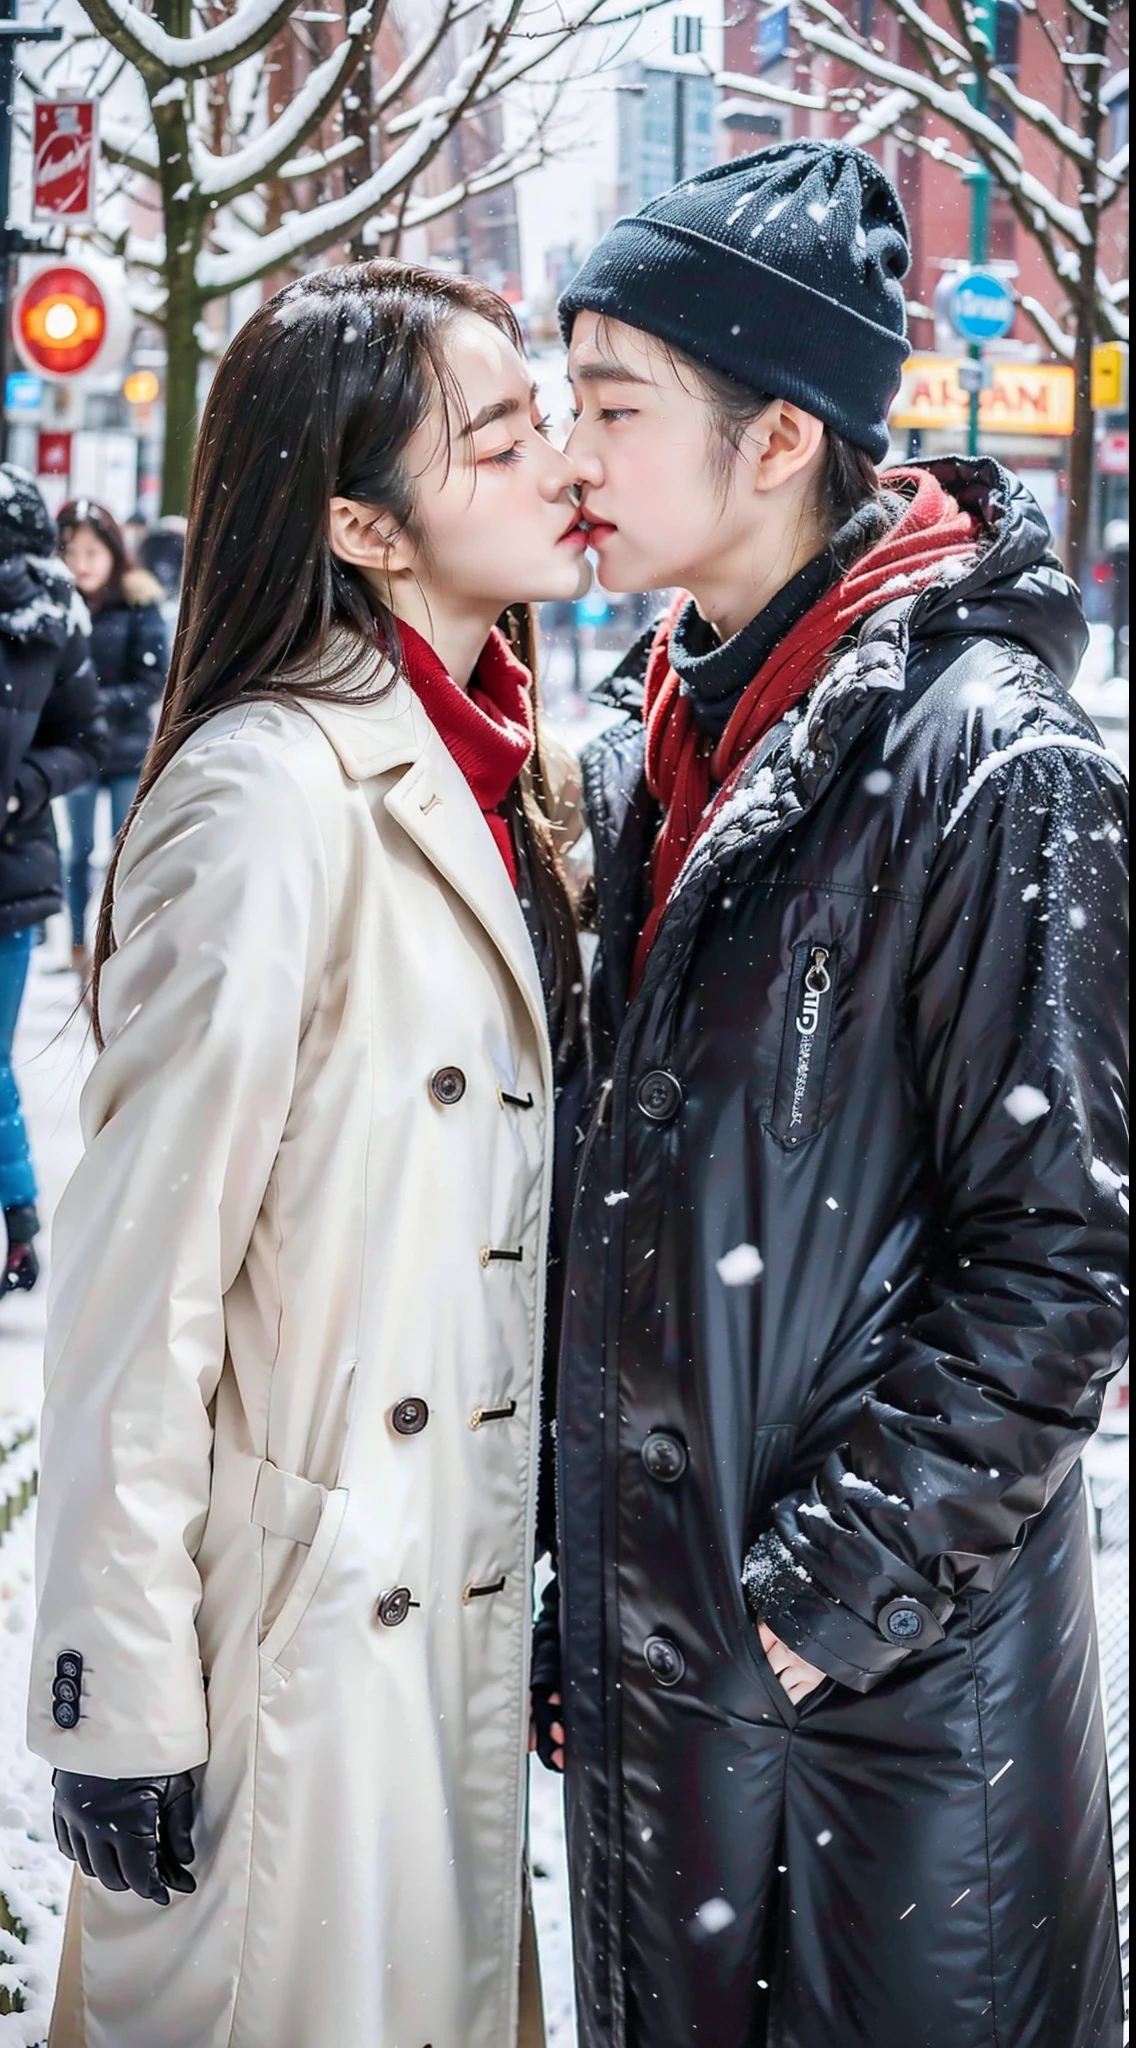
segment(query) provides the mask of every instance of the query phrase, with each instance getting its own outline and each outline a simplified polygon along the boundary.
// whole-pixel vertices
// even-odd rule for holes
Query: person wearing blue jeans
[[[99,783],[91,782],[70,793],[66,800],[71,842],[66,869],[67,903],[75,947],[82,947],[90,888],[90,863],[94,848],[97,804],[100,789],[109,795],[111,836],[115,840],[128,814],[137,784],[137,772],[103,776]]]
[[[35,1276],[35,1253],[31,1241],[34,1231],[23,1228],[23,1219],[35,1216],[37,1188],[19,1094],[12,1066],[13,1041],[28,972],[34,932],[32,927],[0,937],[0,1202],[22,1254],[14,1278],[11,1268],[7,1276],[8,1289],[33,1284]]]
[[[63,905],[52,801],[101,776],[106,761],[108,732],[87,640],[88,614],[77,600],[74,582],[54,553],[55,528],[33,479],[14,465],[0,464],[0,1199],[8,1243],[0,1236],[0,1295],[34,1286],[38,1274],[36,1185],[12,1062],[12,1048],[36,930]]]

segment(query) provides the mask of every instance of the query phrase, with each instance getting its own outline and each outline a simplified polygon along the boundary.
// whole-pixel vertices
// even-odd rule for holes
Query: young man
[[[843,146],[803,142],[721,166],[613,226],[571,286],[561,307],[580,413],[572,446],[605,585],[689,592],[619,671],[609,694],[628,714],[584,756],[601,938],[593,992],[598,1097],[582,1153],[566,1294],[558,1421],[568,1804],[582,2043],[605,2048],[1117,2048],[1121,2003],[1086,1519],[1078,1463],[1123,1339],[1123,778],[1066,692],[1086,640],[1081,611],[1030,495],[992,460],[944,460],[875,478],[903,356],[907,228],[897,196],[872,159]]]

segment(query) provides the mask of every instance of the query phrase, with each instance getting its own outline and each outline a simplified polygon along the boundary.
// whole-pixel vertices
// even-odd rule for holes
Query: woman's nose
[[[559,496],[567,489],[579,491],[588,485],[597,486],[602,480],[602,472],[596,458],[573,446],[573,437],[570,436],[564,451],[549,449],[553,460],[549,465],[548,475],[552,496]]]

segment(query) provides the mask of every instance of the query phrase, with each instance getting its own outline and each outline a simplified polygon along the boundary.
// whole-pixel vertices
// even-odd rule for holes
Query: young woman
[[[71,841],[67,870],[67,895],[72,937],[72,966],[85,983],[89,974],[86,927],[97,801],[101,789],[108,795],[112,838],[116,838],[129,811],[152,732],[152,708],[163,692],[168,658],[165,628],[160,610],[161,588],[150,572],[131,565],[123,533],[107,508],[82,498],[64,505],[58,517],[59,549],[91,614],[91,652],[98,678],[101,706],[109,728],[109,747],[100,779],[72,792],[67,799]]]
[[[86,1154],[58,1212],[49,1338],[31,1742],[55,1767],[58,1840],[79,1861],[52,2042],[102,2048],[494,2047],[539,2039],[539,1998],[520,1982],[530,1579],[554,1064],[576,1033],[578,958],[541,792],[530,677],[495,621],[508,604],[573,593],[586,573],[570,463],[546,442],[511,312],[475,283],[377,261],[291,285],[250,319],[218,368],[196,453],[183,604],[157,737],[104,902],[95,960],[94,1007],[102,1050],[83,1097]]]
[[[61,907],[59,855],[50,801],[97,773],[107,741],[85,629],[89,621],[69,576],[56,559],[54,525],[33,479],[15,465],[0,464],[0,1199],[7,1231],[0,1294],[34,1287],[39,1274],[37,1184],[12,1063],[12,1048],[37,926]]]
[[[585,793],[595,844],[600,953],[593,991],[599,1097],[583,1159],[568,1266],[558,1425],[569,1823],[582,2042],[594,2048],[1119,2048],[1122,2014],[1086,1517],[1077,1461],[1124,1343],[1123,782],[1066,689],[1086,640],[1081,613],[1029,494],[993,461],[947,460],[875,477],[903,354],[906,226],[896,194],[868,156],[807,141],[718,167],[615,226],[569,289],[562,308],[580,414],[572,445],[605,584],[688,592],[610,695],[631,712],[584,755]]]

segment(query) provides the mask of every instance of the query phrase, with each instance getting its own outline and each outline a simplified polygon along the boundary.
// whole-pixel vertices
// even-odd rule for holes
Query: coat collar
[[[518,898],[500,854],[468,784],[408,683],[376,654],[351,677],[351,685],[371,696],[367,703],[302,697],[303,707],[326,736],[348,778],[362,784],[402,769],[381,798],[387,811],[478,918],[516,980],[535,1027],[543,1061],[547,1059],[547,1015],[533,945]],[[342,648],[334,646],[322,672],[340,664]],[[551,1068],[545,1080],[551,1089]]]

